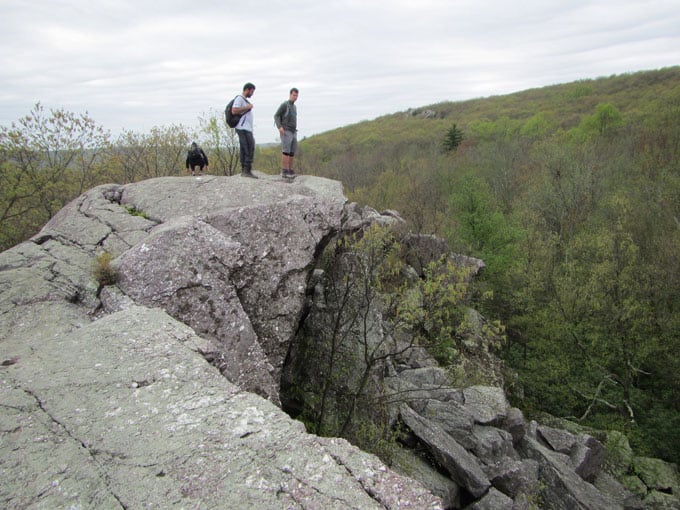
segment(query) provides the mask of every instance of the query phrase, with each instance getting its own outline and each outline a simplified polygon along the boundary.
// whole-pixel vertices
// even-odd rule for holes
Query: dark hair
[[[196,142],[192,142],[191,145],[192,148],[197,148],[198,146]]]
[[[299,93],[299,90],[297,88],[293,87],[294,88],[291,88],[289,93],[291,93],[291,94],[295,92],[295,93]]]
[[[254,90],[256,89],[255,85],[249,82],[247,82],[243,87],[243,91],[251,89]]]

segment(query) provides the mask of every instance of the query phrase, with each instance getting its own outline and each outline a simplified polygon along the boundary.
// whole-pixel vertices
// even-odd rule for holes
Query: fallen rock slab
[[[536,460],[539,464],[539,476],[544,485],[543,490],[544,498],[551,502],[551,508],[558,510],[609,510],[622,508],[617,502],[610,497],[602,493],[592,485],[581,478],[571,467],[564,459],[565,455],[553,451],[542,445],[538,441],[527,436],[522,440],[519,450],[523,457]]]
[[[460,445],[437,425],[418,414],[406,405],[401,405],[400,415],[406,426],[422,441],[428,446],[432,455],[442,467],[448,471],[454,481],[472,494],[475,498],[479,498],[487,492],[491,484],[488,478],[482,469],[477,459]]]

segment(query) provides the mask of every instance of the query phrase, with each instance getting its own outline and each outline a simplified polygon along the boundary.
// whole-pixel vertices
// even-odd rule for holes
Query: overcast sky
[[[215,110],[221,115],[225,105],[249,80],[255,84],[255,139],[263,143],[277,139],[272,115],[293,85],[299,88],[298,113],[300,137],[414,107],[502,94],[577,80],[680,65],[680,0],[418,0],[254,0],[237,2],[225,0],[162,1],[130,0],[0,0],[0,124],[7,125],[27,114],[38,100],[48,109],[62,108],[77,113],[87,112],[99,124],[116,135],[123,129],[146,132],[154,126],[178,124],[195,127],[199,115]]]

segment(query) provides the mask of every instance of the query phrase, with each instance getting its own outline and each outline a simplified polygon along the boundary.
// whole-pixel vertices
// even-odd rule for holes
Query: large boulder
[[[463,391],[464,399],[464,407],[473,417],[476,423],[483,425],[499,425],[503,423],[507,417],[510,407],[504,392],[502,388],[486,386],[472,386],[467,388]]]
[[[219,351],[230,358],[237,343],[239,353],[225,371],[246,388],[278,402],[278,384],[283,364],[303,306],[309,273],[318,252],[330,236],[341,228],[346,200],[338,182],[306,177],[285,188],[267,179],[252,181],[208,177],[201,180],[168,179],[152,180],[125,187],[120,196],[120,203],[162,223],[146,238],[121,255],[116,263],[121,279],[119,287],[137,301],[162,307],[172,315],[214,339]],[[249,358],[249,363],[241,364],[244,356]]]

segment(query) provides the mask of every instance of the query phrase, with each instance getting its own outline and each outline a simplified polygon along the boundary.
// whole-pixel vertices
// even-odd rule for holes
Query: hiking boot
[[[250,170],[243,170],[241,174],[242,177],[247,177],[257,179],[259,178],[253,174]]]

